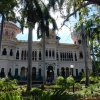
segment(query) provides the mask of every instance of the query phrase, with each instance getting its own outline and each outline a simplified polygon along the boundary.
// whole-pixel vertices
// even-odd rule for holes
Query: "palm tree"
[[[38,37],[43,37],[45,38],[45,36],[49,36],[49,24],[52,23],[53,25],[53,27],[54,31],[57,27],[55,22],[53,18],[50,16],[49,11],[47,7],[42,1],[36,0],[22,0],[24,1],[19,2],[23,5],[21,11],[21,18],[20,23],[21,21],[22,28],[22,30],[25,24],[26,23],[28,27],[29,32],[28,33],[28,79],[27,86],[27,90],[30,90],[32,86],[32,30],[33,30],[36,23],[38,24],[37,33]],[[45,55],[43,58],[44,64],[45,64]],[[46,44],[43,44],[44,46],[43,46],[45,50],[45,45]],[[45,41],[45,39],[43,39],[44,43]],[[45,69],[45,65],[43,66]],[[42,52],[45,53],[45,51]],[[44,75],[45,77],[45,72]]]
[[[0,51],[1,49],[1,44],[3,32],[3,26],[5,19],[7,21],[11,20],[9,21],[15,21],[15,16],[14,9],[17,5],[17,0],[1,0],[0,3],[0,14],[2,18],[1,22],[1,26],[0,37]]]

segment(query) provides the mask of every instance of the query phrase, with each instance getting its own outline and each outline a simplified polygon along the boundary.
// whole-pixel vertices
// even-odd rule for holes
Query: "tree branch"
[[[65,24],[66,21],[68,21],[68,19],[78,11],[84,7],[87,7],[85,6],[89,5],[93,3],[88,2],[82,5],[73,12],[67,16],[66,17],[66,18],[61,27]]]
[[[100,0],[84,0],[89,2],[90,2],[90,3],[99,5],[100,7]]]

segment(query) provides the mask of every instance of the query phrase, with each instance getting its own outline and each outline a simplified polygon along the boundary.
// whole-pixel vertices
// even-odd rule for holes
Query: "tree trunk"
[[[32,86],[32,32],[33,28],[31,27],[29,28],[28,39],[28,70],[27,83],[27,90],[30,91]]]
[[[43,33],[43,38],[42,36],[43,42],[43,83],[44,85],[46,81],[45,74],[45,69],[46,71],[45,66],[45,33]]]
[[[3,14],[1,14],[2,16],[1,26],[0,39],[0,52],[1,50],[1,45],[3,32],[3,26],[5,18]]]
[[[93,40],[91,40],[91,51],[93,59],[92,62],[93,65],[92,66],[93,73],[97,74],[96,73],[95,61],[95,57],[93,49]]]
[[[82,43],[84,55],[85,68],[86,80],[86,81],[85,85],[88,86],[89,84],[89,69],[87,64],[88,58],[86,57],[88,57],[87,44],[86,38],[83,27],[83,23],[81,26],[81,31],[82,39]]]

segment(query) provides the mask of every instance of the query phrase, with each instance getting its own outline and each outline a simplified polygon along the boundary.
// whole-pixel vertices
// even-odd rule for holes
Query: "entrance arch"
[[[26,75],[25,71],[25,67],[23,67],[22,66],[21,71],[20,73],[21,77],[25,77]]]
[[[35,80],[36,78],[36,68],[34,66],[32,69],[32,80]]]
[[[65,77],[65,68],[63,66],[61,69],[61,76]]]
[[[54,79],[54,73],[53,66],[48,66],[47,71],[47,81],[52,82]]]

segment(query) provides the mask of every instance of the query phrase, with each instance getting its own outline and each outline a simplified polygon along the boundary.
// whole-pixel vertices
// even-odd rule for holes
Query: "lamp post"
[[[74,65],[70,65],[71,72],[70,76],[71,74],[73,78],[73,71]],[[73,94],[74,92],[74,82],[73,84]]]
[[[74,65],[70,65],[71,73],[69,74],[73,76],[73,71]]]

